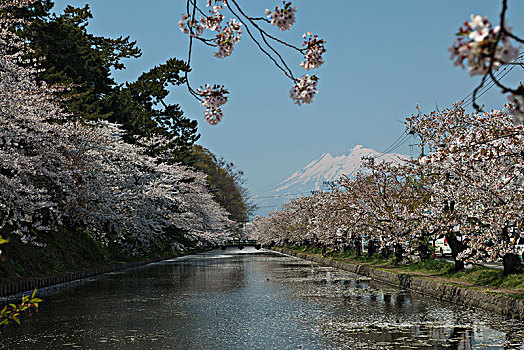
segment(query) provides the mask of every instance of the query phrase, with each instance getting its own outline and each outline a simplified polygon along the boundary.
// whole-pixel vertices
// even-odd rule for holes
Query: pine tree
[[[154,67],[148,72],[142,74],[135,82],[129,83],[115,91],[107,100],[107,108],[113,112],[109,120],[123,125],[124,129],[128,131],[128,136],[160,136],[167,141],[160,144],[154,142],[150,149],[155,156],[164,151],[171,151],[170,161],[177,161],[187,156],[188,149],[199,139],[197,132],[197,122],[186,117],[178,104],[167,104],[164,100],[169,94],[168,86],[185,84],[184,73],[190,69],[182,60],[171,58],[164,64]]]

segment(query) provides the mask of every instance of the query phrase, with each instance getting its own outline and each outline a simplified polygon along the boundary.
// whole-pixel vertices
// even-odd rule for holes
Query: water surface
[[[0,348],[9,349],[297,349],[524,349],[524,327],[521,322],[509,320],[484,311],[447,304],[381,284],[348,272],[320,266],[315,263],[273,253],[246,248],[242,250],[217,251],[174,259],[127,271],[109,274],[104,277],[44,290],[44,300],[39,313],[23,318],[21,326],[9,325],[0,336]]]

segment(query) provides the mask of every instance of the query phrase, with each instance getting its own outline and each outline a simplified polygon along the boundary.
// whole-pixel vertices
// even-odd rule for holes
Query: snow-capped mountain
[[[267,215],[269,211],[276,209],[285,202],[294,197],[308,195],[313,191],[324,190],[328,188],[326,184],[337,179],[343,175],[351,176],[359,168],[362,157],[372,157],[397,162],[408,157],[404,155],[394,153],[382,154],[370,148],[367,148],[361,145],[357,145],[346,153],[335,157],[329,153],[325,153],[311,162],[303,168],[295,172],[286,179],[277,184],[274,188],[269,190],[252,198],[260,208],[256,213],[260,215]]]

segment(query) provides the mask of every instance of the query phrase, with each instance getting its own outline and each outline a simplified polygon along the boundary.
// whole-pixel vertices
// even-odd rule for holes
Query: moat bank
[[[18,235],[0,231],[1,236],[10,241],[0,246],[1,251],[0,260],[0,297],[16,294],[59,284],[144,265],[177,256],[205,251],[212,248],[198,247],[196,243],[180,235],[173,236],[173,242],[160,241],[148,249],[139,250],[135,257],[123,251],[121,247],[115,244],[102,245],[83,229],[79,228],[75,230],[62,227],[41,233],[41,239],[45,246],[40,246],[23,243]]]
[[[144,258],[136,261],[120,262],[111,262],[92,268],[75,271],[71,271],[62,273],[56,273],[43,277],[16,278],[8,282],[5,280],[0,282],[0,297],[8,297],[8,299],[18,297],[17,294],[28,294],[35,289],[50,287],[66,283],[93,277],[113,272],[123,271],[124,270],[158,262],[183,256],[195,254],[211,250],[213,248],[201,248],[161,257]]]
[[[288,249],[273,247],[272,250],[299,258],[316,262],[323,265],[338,268],[368,277],[374,280],[403,288],[419,293],[436,298],[439,300],[467,306],[479,308],[498,314],[515,319],[524,320],[524,295],[514,296],[505,295],[496,290],[478,286],[466,286],[458,283],[438,281],[431,276],[423,276],[412,273],[395,271],[391,269],[380,268],[362,264],[325,258],[319,255],[303,253]]]

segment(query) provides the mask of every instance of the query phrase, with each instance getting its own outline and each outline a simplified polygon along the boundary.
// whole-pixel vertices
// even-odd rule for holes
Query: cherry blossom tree
[[[23,49],[25,43],[8,30],[14,21],[8,17],[2,17],[0,29],[1,44],[0,49],[0,123],[0,157],[1,161],[0,182],[0,190],[2,194],[2,202],[0,206],[0,227],[10,227],[20,234],[24,242],[33,239],[27,233],[31,227],[36,230],[49,230],[51,225],[62,222],[63,215],[58,208],[58,201],[69,201],[74,190],[75,160],[67,141],[74,132],[63,125],[47,123],[47,120],[60,119],[60,108],[52,99],[50,92],[45,85],[39,87],[34,81],[33,77],[38,67],[23,59]],[[28,68],[21,67],[19,63],[24,63]],[[22,5],[28,2],[15,2]]]
[[[208,192],[203,174],[147,155],[146,142],[169,142],[159,136],[153,140],[131,144],[123,141],[123,131],[115,124],[96,122],[88,124],[68,121],[52,91],[45,83],[37,84],[34,78],[39,69],[37,62],[24,60],[25,43],[8,29],[15,21],[7,15],[0,20],[0,123],[0,195],[2,199],[0,206],[0,228],[12,235],[18,235],[22,241],[42,246],[39,233],[62,227],[85,227],[92,237],[104,244],[117,244],[128,253],[138,255],[148,254],[153,243],[160,239],[175,244],[171,233],[186,236],[203,243],[220,239],[228,235],[232,224],[223,208],[214,202]],[[6,6],[25,6],[26,2],[9,2]]]
[[[522,202],[522,144],[523,130],[521,125],[515,125],[510,117],[501,111],[468,114],[458,103],[455,108],[423,116],[418,115],[408,119],[408,124],[416,130],[431,150],[430,154],[419,159],[421,173],[428,179],[427,183],[432,189],[432,221],[447,229],[446,235],[453,251],[459,259],[468,262],[497,260],[504,256],[515,252],[514,243],[509,241],[508,228],[512,225],[519,225],[522,220],[521,210]],[[465,244],[456,244],[465,250],[458,251],[454,247],[455,237],[458,233]]]
[[[381,248],[385,255],[394,247],[399,261],[401,259],[403,250],[407,247],[407,252],[427,259],[429,254],[428,243],[431,233],[423,226],[420,218],[424,214],[428,190],[424,187],[422,178],[416,176],[412,163],[406,161],[396,162],[376,161],[372,159],[362,161],[362,169],[354,178],[342,177],[337,181],[341,187],[338,200],[342,203],[346,202],[359,214],[358,223],[360,231],[364,233],[372,244],[370,254],[374,253],[373,249]],[[401,245],[409,242],[409,245]],[[378,247],[373,246],[377,243]]]
[[[479,113],[466,113],[459,102],[452,108],[424,115],[419,113],[405,120],[407,127],[420,136],[429,153],[418,158],[398,164],[365,160],[360,171],[351,178],[342,176],[331,193],[317,193],[311,196],[294,199],[265,219],[258,218],[255,227],[262,227],[266,232],[258,234],[266,242],[271,241],[276,244],[287,243],[320,247],[335,247],[340,239],[357,242],[364,235],[384,248],[405,243],[408,255],[429,258],[429,244],[440,236],[445,236],[452,250],[456,270],[463,269],[466,264],[503,259],[506,273],[519,272],[519,264],[514,265],[515,244],[524,224],[522,213],[524,187],[523,126],[514,123],[512,117],[499,110]]]
[[[175,164],[164,163],[147,155],[147,148],[124,142],[122,138],[123,132],[117,125],[108,123],[99,123],[94,127],[99,136],[96,143],[90,144],[86,154],[88,167],[82,173],[86,199],[82,199],[71,215],[88,227],[96,234],[99,240],[106,243],[117,242],[125,246],[136,255],[148,253],[148,247],[156,240],[166,238],[164,233],[174,231],[202,241],[215,241],[223,238],[232,224],[223,208],[214,202],[207,190],[205,179],[203,174]]]

